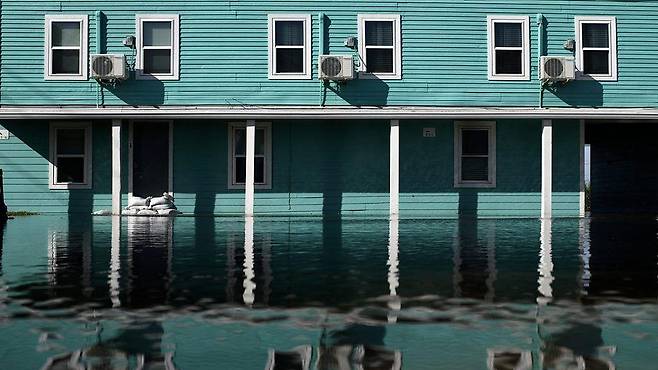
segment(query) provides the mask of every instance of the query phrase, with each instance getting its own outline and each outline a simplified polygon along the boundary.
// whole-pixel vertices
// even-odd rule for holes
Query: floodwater
[[[10,220],[3,230],[0,247],[0,369],[414,369],[656,369],[658,365],[658,219],[604,218],[541,220],[349,220],[325,222],[318,220],[193,218],[125,218],[60,216],[32,216]]]

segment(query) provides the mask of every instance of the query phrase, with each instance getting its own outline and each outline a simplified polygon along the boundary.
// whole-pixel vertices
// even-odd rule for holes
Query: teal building
[[[119,214],[134,198],[172,194],[179,210],[188,215],[224,215],[429,218],[482,217],[577,217],[585,215],[584,145],[591,142],[593,201],[601,211],[637,210],[655,212],[658,207],[658,129],[658,67],[658,1],[405,1],[197,1],[151,0],[111,2],[85,1],[0,1],[0,167],[4,172],[5,199],[10,210],[46,213],[90,213],[104,209]]]

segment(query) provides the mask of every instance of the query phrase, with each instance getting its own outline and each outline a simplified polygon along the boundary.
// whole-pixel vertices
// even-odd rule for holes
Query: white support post
[[[255,146],[255,120],[248,120],[246,126],[246,166],[245,189],[245,216],[249,217],[253,216],[254,208],[254,168]]]
[[[579,171],[580,179],[579,214],[580,217],[585,217],[585,152],[584,154],[585,146],[585,120],[580,120],[580,133],[579,140],[580,138],[579,155]]]
[[[541,218],[552,218],[552,130],[552,120],[542,120],[542,155],[541,159],[542,167],[541,190]]]
[[[390,217],[396,217],[399,215],[399,128],[399,120],[391,120],[390,123],[390,197]]]
[[[112,215],[121,215],[121,119],[116,119],[112,121],[112,146],[111,150],[112,160]]]

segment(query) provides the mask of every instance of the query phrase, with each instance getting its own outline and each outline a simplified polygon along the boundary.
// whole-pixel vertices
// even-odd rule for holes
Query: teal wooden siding
[[[522,106],[526,107],[539,105],[539,84],[537,80],[537,28],[534,21],[536,13],[542,13],[547,20],[546,37],[548,55],[570,55],[563,47],[564,41],[574,37],[574,16],[583,15],[617,16],[619,82],[576,81],[559,90],[557,95],[547,91],[545,105],[553,106],[658,107],[658,31],[652,26],[658,22],[658,1],[583,1],[555,0],[538,2],[493,0],[487,1],[414,0],[401,2],[396,0],[362,1],[345,0],[265,1],[168,0],[80,1],[2,0],[1,37],[0,103],[4,105],[95,105],[102,100],[109,105],[169,105],[192,104],[232,105],[257,104],[292,105],[319,105],[322,97],[321,83],[316,80],[291,81],[267,80],[267,13],[306,13],[312,16],[313,77],[317,75],[316,61],[319,48],[318,12],[324,12],[328,19],[327,50],[334,54],[349,54],[350,50],[343,46],[344,38],[357,35],[357,13],[394,13],[402,16],[402,80],[357,80],[342,86],[339,92],[328,91],[326,103],[332,105]],[[90,18],[89,42],[90,50],[96,50],[96,31],[95,13],[99,9],[107,18],[106,51],[112,53],[124,53],[132,60],[131,51],[120,43],[124,37],[135,33],[135,13],[180,13],[180,81],[128,81],[105,92],[102,99],[95,82],[43,81],[43,34],[44,14],[88,14]],[[487,80],[487,50],[486,17],[493,14],[529,15],[531,23],[531,39],[532,81],[492,82]]]
[[[387,216],[389,211],[389,121],[301,121],[272,121],[272,190],[256,190],[255,211],[258,215],[287,216],[321,216],[332,218],[359,216]],[[453,121],[401,121],[400,144],[400,213],[405,218],[474,216],[483,217],[537,217],[540,211],[541,145],[541,121],[497,120],[497,187],[492,189],[454,189],[453,184]],[[0,168],[4,168],[7,204],[12,211],[88,213],[111,207],[111,189],[110,122],[93,122],[93,190],[48,190],[48,122],[12,121],[2,124],[12,132],[9,141],[0,141]],[[244,191],[228,189],[228,121],[174,121],[174,190],[177,206],[186,214],[242,215],[244,211]],[[579,208],[578,121],[555,122],[554,132],[554,212],[556,216],[577,216]],[[127,203],[128,181],[128,122],[123,124],[122,178],[124,207]],[[423,127],[436,127],[436,138],[423,138]]]

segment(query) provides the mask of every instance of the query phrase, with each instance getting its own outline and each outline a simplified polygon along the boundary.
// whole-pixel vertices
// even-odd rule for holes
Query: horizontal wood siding
[[[344,38],[357,35],[357,13],[393,13],[402,15],[402,80],[356,80],[326,92],[326,105],[536,106],[539,102],[539,84],[537,80],[537,28],[534,20],[537,13],[543,13],[547,21],[547,49],[549,55],[570,55],[563,47],[564,41],[574,37],[574,16],[589,15],[617,16],[619,82],[576,81],[558,89],[557,94],[546,92],[545,105],[553,106],[658,107],[658,45],[657,41],[658,1],[507,1],[389,0],[367,1],[340,0],[234,1],[203,0],[187,1],[162,0],[80,1],[3,0],[1,15],[0,102],[5,105],[29,105],[56,104],[95,105],[101,101],[109,105],[234,105],[257,104],[293,105],[320,105],[323,95],[322,84],[316,80],[319,33],[318,12],[324,12],[328,18],[327,49],[334,54],[351,54],[343,45]],[[89,14],[89,45],[91,52],[96,49],[96,31],[95,13],[98,9],[107,17],[107,52],[126,54],[132,61],[132,51],[121,44],[122,38],[135,33],[135,13],[180,13],[180,81],[127,81],[101,94],[95,81],[43,81],[44,14]],[[313,79],[296,81],[267,80],[267,17],[268,13],[306,13],[312,16]],[[494,14],[528,15],[530,19],[532,81],[487,81],[487,50],[486,17]]]

